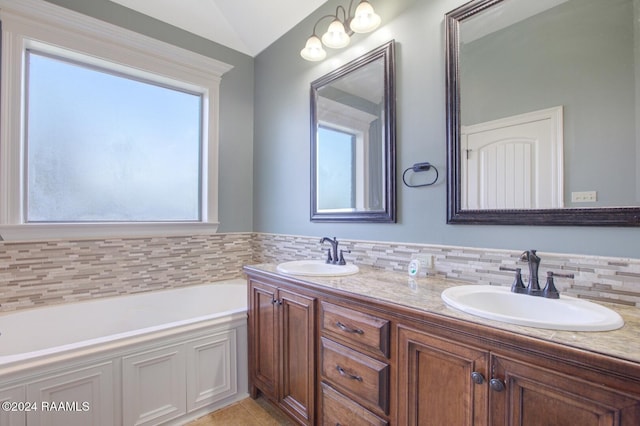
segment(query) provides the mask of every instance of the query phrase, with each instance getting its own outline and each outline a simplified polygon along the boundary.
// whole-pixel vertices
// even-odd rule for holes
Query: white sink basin
[[[359,272],[359,268],[355,264],[340,265],[328,264],[320,260],[300,260],[281,263],[277,266],[277,271],[281,273],[287,274],[309,276],[342,276],[351,275]]]
[[[496,286],[482,285],[465,285],[449,288],[442,292],[441,297],[447,305],[464,312],[481,317],[513,324],[548,329],[574,331],[605,331],[617,329],[623,326],[624,322],[618,313],[601,305],[584,300],[562,295],[557,299],[551,299],[523,294],[512,293],[509,288]]]

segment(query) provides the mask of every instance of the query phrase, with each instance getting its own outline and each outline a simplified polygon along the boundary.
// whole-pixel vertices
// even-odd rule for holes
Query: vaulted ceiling
[[[309,15],[328,0],[163,0],[110,0],[134,10],[251,56],[255,56]]]

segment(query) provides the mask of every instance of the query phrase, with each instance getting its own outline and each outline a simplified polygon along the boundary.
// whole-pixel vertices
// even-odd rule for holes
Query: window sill
[[[59,223],[40,223],[13,225],[0,225],[0,237],[5,241],[24,241],[69,240],[115,238],[156,237],[198,235],[209,235],[217,233],[218,223],[213,223],[192,222],[188,223],[172,222],[150,222],[148,223],[75,223],[71,224]]]

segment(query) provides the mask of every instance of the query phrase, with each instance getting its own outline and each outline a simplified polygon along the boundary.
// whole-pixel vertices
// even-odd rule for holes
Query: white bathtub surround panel
[[[231,233],[202,236],[136,238],[35,242],[0,242],[0,312],[63,303],[195,285],[218,280],[240,277],[242,265],[252,262],[251,233]]]
[[[530,247],[514,250],[502,250],[421,244],[380,242],[342,239],[338,236],[342,247],[352,252],[345,255],[346,261],[391,271],[406,272],[411,256],[419,253],[433,256],[434,268],[429,273],[472,283],[500,285],[510,285],[513,280],[513,272],[499,270],[500,266],[521,267],[526,280],[528,272],[526,263],[519,261],[520,253]],[[542,259],[539,274],[540,284],[544,285],[547,270],[575,274],[575,279],[556,278],[555,282],[558,289],[571,295],[590,299],[640,307],[640,259],[627,259],[593,256],[539,252]],[[285,261],[304,259],[323,259],[326,254],[326,247],[321,247],[318,237],[256,233],[252,241],[255,263],[279,263]]]
[[[11,387],[0,388],[0,403],[8,402],[11,403],[26,402],[26,395],[24,386],[13,386]],[[15,426],[22,426],[26,425],[26,411],[10,411],[0,410],[0,425]]]
[[[7,313],[0,315],[0,345],[4,356],[0,356],[0,401],[32,401],[39,405],[44,401],[69,401],[79,403],[80,410],[87,405],[90,409],[62,419],[58,413],[40,409],[35,413],[0,414],[0,424],[52,424],[52,420],[68,426],[82,426],[90,424],[181,424],[248,396],[247,366],[246,279],[236,279],[212,284],[158,292]],[[42,328],[61,339],[45,348],[38,345],[15,345],[19,340],[40,340]],[[103,327],[83,327],[96,330],[95,336],[76,335],[70,339],[66,336],[81,327],[69,328],[72,320],[80,324],[117,323]],[[15,334],[11,332],[11,316],[19,319],[20,327]],[[111,326],[113,335],[104,335]],[[69,310],[65,315],[60,308]],[[123,322],[113,321],[125,317]]]
[[[113,391],[114,383],[114,363],[110,361],[103,361],[87,367],[79,367],[66,372],[62,376],[50,375],[26,384],[26,400],[36,404],[38,409],[26,413],[27,425],[38,425],[61,424],[72,426],[115,424],[115,403]],[[51,402],[68,402],[73,404],[73,409],[68,411],[47,410],[42,404]],[[51,420],[55,419],[55,423]]]

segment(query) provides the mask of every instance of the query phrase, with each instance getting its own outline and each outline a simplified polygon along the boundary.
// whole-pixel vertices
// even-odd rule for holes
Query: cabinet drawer
[[[358,404],[344,396],[326,384],[322,382],[322,417],[324,426],[346,425],[351,426],[387,426],[389,423]]]
[[[389,356],[389,334],[390,326],[389,321],[364,313],[345,308],[329,303],[323,302],[321,306],[321,326],[323,332],[329,332],[335,335],[349,343],[355,343],[376,354],[381,354],[388,358]]]
[[[321,341],[322,348],[321,361],[321,369],[323,377],[330,383],[343,390],[352,398],[362,402],[366,405],[370,404],[388,414],[389,400],[389,365],[384,363],[323,337]]]

